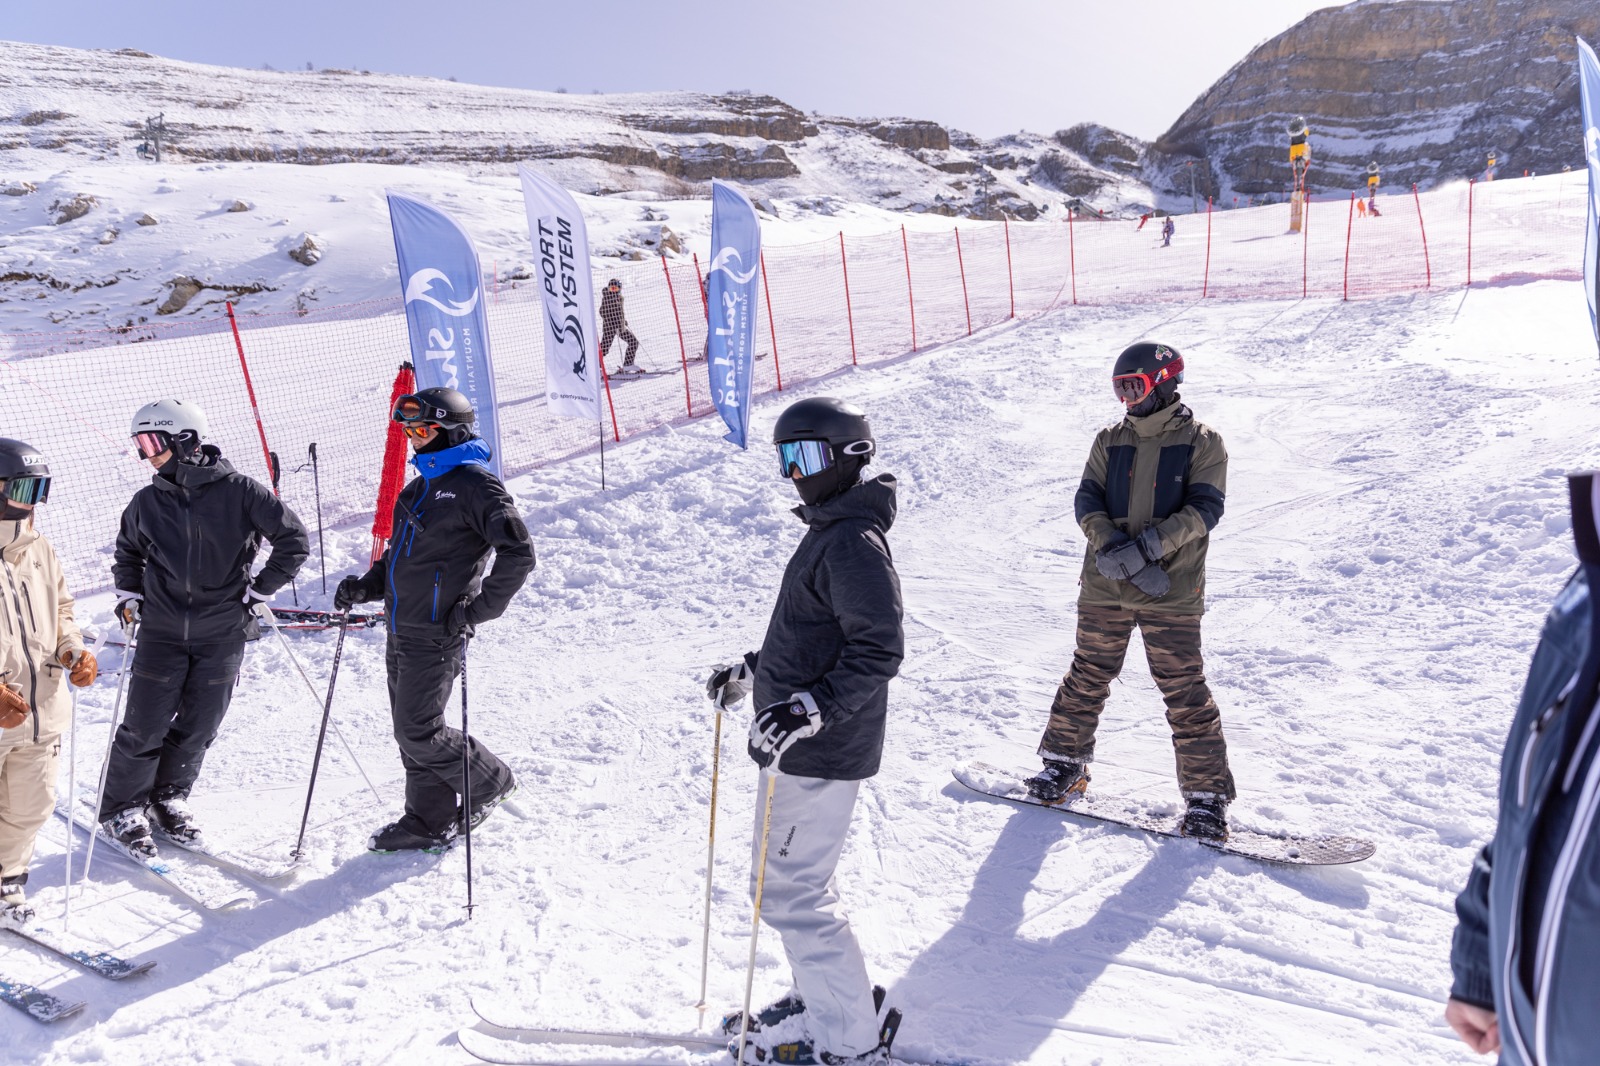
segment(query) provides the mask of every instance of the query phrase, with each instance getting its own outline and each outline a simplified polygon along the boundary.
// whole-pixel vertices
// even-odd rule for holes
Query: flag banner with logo
[[[585,221],[571,193],[520,164],[518,165],[532,245],[537,261],[537,277],[544,313],[543,325],[547,406],[556,415],[599,421],[601,378],[595,329],[596,320],[590,254]]]
[[[1600,61],[1591,47],[1580,38],[1578,44],[1584,144],[1588,176],[1588,204],[1584,267],[1585,292],[1597,341],[1600,345]]]
[[[468,398],[477,416],[477,432],[491,448],[491,469],[499,475],[501,455],[498,419],[478,256],[471,238],[453,219],[425,201],[394,192],[386,192],[394,235],[417,388],[447,387],[459,390]]]
[[[743,193],[720,181],[713,181],[711,238],[712,256],[707,275],[708,327],[708,370],[713,401],[729,430],[724,439],[746,449],[752,380],[757,280],[760,266],[760,226],[754,207]]]

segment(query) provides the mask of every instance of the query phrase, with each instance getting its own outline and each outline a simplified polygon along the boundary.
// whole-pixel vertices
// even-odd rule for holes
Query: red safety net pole
[[[954,227],[956,247],[958,258],[958,267],[962,283],[964,305],[966,317],[968,335],[972,335],[972,326],[967,284],[964,269],[964,261],[959,236],[959,227]]]
[[[1213,198],[1208,195],[1207,228],[1207,238],[1206,253],[1203,279],[1202,298],[1207,298],[1209,287],[1209,262],[1211,257],[1212,239],[1212,222]]]
[[[609,375],[605,367],[603,356],[597,345],[597,362],[600,366],[602,373],[602,379],[613,424],[614,441],[620,442],[620,431],[617,420],[614,403],[609,385]],[[602,471],[603,469],[603,426],[600,426],[600,438],[602,445]]]
[[[687,366],[686,347],[681,320],[670,273],[664,254],[661,259],[678,336],[680,343],[680,355],[684,376],[687,414],[692,418],[692,396],[690,390],[689,374]]]
[[[1349,207],[1349,216],[1347,222],[1347,241],[1344,265],[1343,299],[1347,301],[1348,297],[1349,264],[1351,240],[1353,229],[1353,221],[1357,194],[1352,190]]]
[[[247,362],[232,303],[230,301],[225,304],[252,410],[259,434],[271,486],[275,496],[279,495],[278,474],[268,444]]]
[[[1431,262],[1429,254],[1425,228],[1417,184],[1413,182],[1413,193],[1416,206],[1424,256],[1426,277],[1425,288],[1431,289]]]
[[[377,561],[393,533],[393,508],[405,482],[406,440],[402,425],[386,417],[388,427],[372,528],[372,541],[369,565]],[[416,391],[412,364],[404,361],[400,366],[392,387],[390,403],[386,416],[392,413],[400,397]]]
[[[1069,207],[1069,266],[1071,281],[1072,304],[1077,305],[1076,288],[1075,257],[1075,240],[1074,219],[1075,211]]]
[[[853,314],[848,277],[848,269],[845,248],[844,234],[840,230],[839,235],[842,271],[847,314],[852,354],[852,365],[858,365],[855,336],[853,326]]]
[[[773,349],[774,366],[778,392],[783,390],[782,375],[775,329],[767,270],[765,263],[763,250],[760,254],[760,263],[769,328]]]
[[[1013,271],[1011,245],[1009,234],[1009,219],[1003,219],[1007,254],[1008,280],[1008,286],[1010,294],[1010,313],[1008,317],[1015,318],[1014,276]]]
[[[1312,199],[1308,193],[1302,196],[1302,299],[1306,298],[1308,294],[1308,256],[1309,234],[1309,207]]]
[[[1469,191],[1467,233],[1467,249],[1466,286],[1470,288],[1472,277],[1472,248],[1473,226],[1473,204],[1476,179],[1469,179]]]
[[[901,225],[902,234],[903,252],[908,288],[908,303],[910,311],[911,341],[911,346],[913,353],[918,350],[916,331],[915,309],[911,270],[909,262],[909,255],[908,240],[905,226]]]

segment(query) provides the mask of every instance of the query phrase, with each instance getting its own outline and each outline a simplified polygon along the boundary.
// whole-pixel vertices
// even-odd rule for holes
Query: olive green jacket
[[[1076,517],[1088,540],[1080,584],[1079,604],[1199,615],[1204,612],[1205,564],[1210,532],[1224,512],[1228,452],[1218,433],[1196,421],[1187,405],[1175,403],[1146,417],[1127,417],[1097,433],[1076,496]],[[1171,588],[1161,599],[1152,598],[1128,582],[1104,577],[1094,565],[1097,552],[1118,540],[1118,532],[1132,538],[1151,525],[1158,530]]]

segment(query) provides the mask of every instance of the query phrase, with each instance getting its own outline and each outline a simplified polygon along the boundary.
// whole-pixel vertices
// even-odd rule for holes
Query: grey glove
[[[1159,562],[1164,555],[1160,534],[1153,525],[1143,530],[1137,537],[1102,550],[1096,557],[1096,565],[1103,575],[1119,580],[1131,580],[1148,565]]]
[[[1158,563],[1150,563],[1129,578],[1130,582],[1141,591],[1153,598],[1160,598],[1170,591],[1170,579],[1164,568]]]
[[[742,701],[748,693],[753,679],[753,673],[745,661],[741,659],[734,665],[719,664],[713,668],[713,673],[708,680],[706,687],[707,698],[725,709],[733,707]]]
[[[1131,539],[1119,531],[1113,537],[1095,556],[1095,566],[1102,575],[1113,580],[1124,580],[1131,575],[1127,573],[1114,553],[1132,544]]]

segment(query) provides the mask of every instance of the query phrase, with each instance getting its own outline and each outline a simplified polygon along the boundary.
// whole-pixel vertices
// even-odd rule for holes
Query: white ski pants
[[[779,934],[792,971],[794,986],[805,1004],[810,1033],[818,1048],[840,1056],[855,1056],[874,1049],[880,1038],[865,961],[839,900],[833,876],[847,835],[860,782],[779,775],[774,792],[761,915]],[[753,838],[751,892],[754,897],[768,778],[763,770],[759,781]]]

